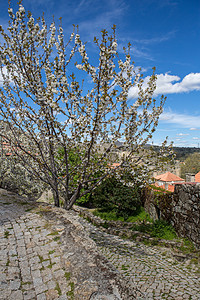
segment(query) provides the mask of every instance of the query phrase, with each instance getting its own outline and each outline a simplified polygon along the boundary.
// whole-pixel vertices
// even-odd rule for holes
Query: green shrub
[[[77,199],[76,204],[80,206],[89,208],[93,208],[92,194],[90,193],[87,194]]]
[[[93,202],[95,207],[100,209],[100,211],[105,212],[114,212],[116,215],[116,217],[122,217],[126,220],[130,216],[135,214],[137,210],[140,206],[140,188],[136,185],[133,187],[129,187],[125,185],[120,181],[113,176],[108,178],[99,185],[94,191],[92,195]]]
[[[135,222],[139,221],[152,222],[152,221],[149,215],[144,209],[141,205],[134,213],[134,215],[128,217],[128,219],[126,219],[127,222]],[[126,220],[121,216],[117,216],[115,212],[113,211],[103,212],[100,210],[95,210],[93,213],[94,215],[99,217],[105,220],[112,221],[124,221]]]
[[[156,237],[162,239],[172,240],[177,237],[176,233],[173,227],[167,222],[161,219],[155,221],[151,224],[147,224],[143,223],[138,225],[137,224],[133,225],[132,230],[137,231],[138,231],[150,234],[152,237]]]

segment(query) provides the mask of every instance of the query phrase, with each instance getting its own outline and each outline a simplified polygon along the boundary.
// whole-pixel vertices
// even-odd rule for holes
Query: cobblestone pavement
[[[162,249],[158,249],[122,239],[105,233],[83,219],[79,217],[77,213],[43,207],[44,211],[48,214],[47,218],[22,199],[18,201],[20,197],[0,189],[0,299],[17,300],[25,299],[48,300],[58,299],[79,300],[115,300],[123,299],[127,300],[140,299],[144,300],[159,299],[200,299],[200,279],[194,270],[188,270],[186,263],[177,262],[167,256],[168,252]],[[122,283],[116,276],[116,268],[119,275],[123,273],[125,286],[137,292],[127,292]],[[110,265],[103,262],[102,256],[98,255],[98,251],[110,261]],[[88,240],[88,234],[92,239]]]
[[[53,207],[46,204],[32,204],[28,202],[23,198],[4,190],[0,189],[0,299],[15,300],[51,300],[55,299],[64,300],[124,300],[135,299],[139,293],[134,290],[127,288],[118,272],[100,255],[95,244],[84,231],[84,227],[78,222],[79,218],[78,214]]]
[[[187,262],[179,262],[171,257],[169,249],[149,246],[144,245],[144,244],[126,240],[120,238],[106,233],[89,223],[80,217],[80,222],[84,225],[86,230],[88,230],[90,236],[96,243],[100,251],[129,281],[141,291],[143,295],[142,299],[166,299],[168,300],[173,299],[177,300],[188,299],[193,299],[200,300],[200,276],[190,264],[190,268]]]
[[[47,222],[36,214],[31,213],[26,207],[26,202],[21,202],[20,206],[15,203],[16,198],[14,195],[4,193],[1,197],[0,204],[0,245],[1,249],[0,260],[0,299],[10,299],[21,300],[36,299],[40,300],[47,299],[67,299],[66,293],[70,293],[71,290],[68,278],[68,274],[63,270],[61,259],[62,246],[59,242],[59,231],[52,231]]]

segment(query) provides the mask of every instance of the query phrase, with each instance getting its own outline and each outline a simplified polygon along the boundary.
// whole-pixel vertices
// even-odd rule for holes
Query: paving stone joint
[[[170,256],[165,247],[151,247],[134,241],[126,240],[108,233],[96,227],[81,217],[74,211],[68,211],[43,203],[32,203],[23,198],[0,188],[0,299],[29,300],[33,299],[42,300],[60,299],[79,300],[102,300],[163,299],[200,299],[200,278],[194,266],[187,261],[179,262]]]

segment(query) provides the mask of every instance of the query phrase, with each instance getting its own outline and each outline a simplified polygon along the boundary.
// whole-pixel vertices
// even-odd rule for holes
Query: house
[[[112,169],[114,169],[120,166],[122,164],[120,163],[114,163],[112,164],[108,164],[108,166]]]
[[[195,174],[193,173],[187,173],[185,174],[186,178],[186,182],[195,182]]]
[[[170,172],[166,172],[166,173],[159,175],[155,176],[155,186],[160,187],[164,189],[172,192],[174,191],[174,187],[176,183],[181,183],[185,182],[185,180]]]
[[[6,156],[11,156],[12,154],[11,146],[10,146],[8,142],[1,142],[1,154],[5,153],[3,154]]]
[[[195,176],[195,182],[200,182],[200,170]]]

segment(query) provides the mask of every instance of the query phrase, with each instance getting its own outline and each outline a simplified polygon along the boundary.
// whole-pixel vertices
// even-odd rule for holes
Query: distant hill
[[[173,147],[174,151],[176,154],[176,159],[181,160],[179,161],[184,161],[188,156],[189,155],[196,152],[199,153],[200,153],[200,148],[192,147]]]
[[[192,147],[173,147],[173,149],[176,155],[176,159],[182,161],[184,161],[188,156],[189,155],[196,152],[200,153],[200,148]],[[154,146],[155,151],[157,151],[161,148],[158,146]]]
[[[180,161],[184,161],[188,156],[188,155],[192,154],[196,152],[200,153],[200,148],[194,147],[173,147],[173,149],[176,155],[176,159]],[[129,150],[129,148],[125,143],[117,141],[116,144],[117,148],[114,151],[114,152],[127,151]],[[154,150],[157,152],[159,151],[160,147],[160,146],[153,145]],[[143,147],[146,149],[147,149],[153,146],[151,144],[147,144]],[[105,146],[109,146],[107,145],[105,144]]]

